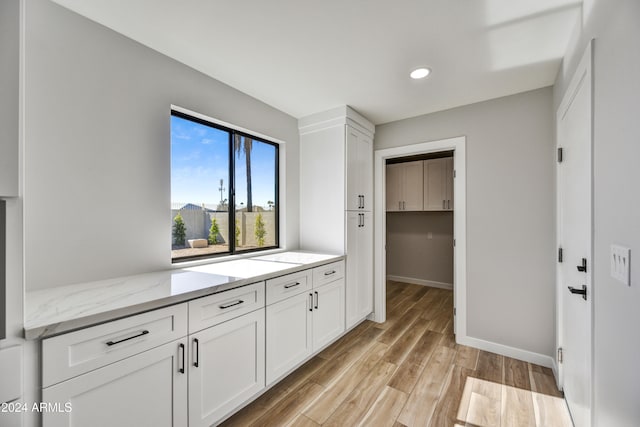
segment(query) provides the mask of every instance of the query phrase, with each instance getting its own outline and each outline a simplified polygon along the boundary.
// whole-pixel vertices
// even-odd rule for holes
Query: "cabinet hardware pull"
[[[315,296],[315,307],[313,308],[318,309],[319,299],[319,295],[317,291],[314,292]]]
[[[398,210],[402,210],[401,205],[401,201],[397,202],[399,203],[399,207]]]
[[[568,288],[571,294],[575,294],[582,295],[583,300],[587,300],[587,289],[586,285],[583,285],[581,289],[577,289],[570,286]]]
[[[296,282],[292,284],[288,284],[283,287],[286,289],[292,288],[301,284],[300,283],[300,282]]]
[[[443,200],[443,209],[447,208],[446,207],[445,200]]]
[[[324,273],[324,276],[328,276],[336,273],[336,271],[334,270],[327,272]]]
[[[365,207],[365,197],[366,196],[362,195],[362,209],[366,208]]]
[[[222,309],[226,309],[244,303],[244,301],[242,300],[236,300],[238,301],[224,305],[220,305],[219,308]]]
[[[108,346],[112,346],[129,340],[143,336],[150,333],[149,332],[148,330],[142,330],[141,332],[133,336],[116,341],[107,341],[106,344]]]
[[[310,300],[309,311],[313,311],[313,295],[311,293],[309,294]]]
[[[179,349],[182,355],[182,359],[181,368],[178,369],[179,373],[184,374],[185,372],[185,347],[183,343],[179,343]]]
[[[448,200],[447,202],[447,206],[449,210],[450,208],[450,202],[452,201]]]
[[[587,260],[586,258],[582,258],[581,263],[582,264],[577,266],[577,270],[580,272],[587,272]]]
[[[193,365],[195,368],[199,367],[199,340],[196,338],[194,338],[193,341],[196,347],[195,354],[195,359]]]
[[[406,210],[405,200],[404,202],[403,200],[402,205],[402,209],[405,210]]]

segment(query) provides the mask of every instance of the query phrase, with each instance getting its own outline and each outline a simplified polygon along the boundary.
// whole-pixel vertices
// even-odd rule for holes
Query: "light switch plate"
[[[611,261],[611,276],[617,280],[630,287],[630,249],[628,248],[617,245],[611,245],[611,253],[610,257]]]

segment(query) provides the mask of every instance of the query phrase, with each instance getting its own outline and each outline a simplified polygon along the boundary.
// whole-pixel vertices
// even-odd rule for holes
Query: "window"
[[[279,247],[278,230],[278,144],[172,110],[171,121],[171,201],[172,261],[179,261],[275,248]]]

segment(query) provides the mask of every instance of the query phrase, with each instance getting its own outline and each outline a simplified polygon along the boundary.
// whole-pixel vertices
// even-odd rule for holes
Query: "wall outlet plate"
[[[611,252],[610,256],[611,262],[611,276],[617,280],[630,287],[630,249],[619,245],[611,245]]]

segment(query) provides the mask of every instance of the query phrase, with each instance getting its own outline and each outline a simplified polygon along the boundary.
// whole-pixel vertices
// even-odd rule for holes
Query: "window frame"
[[[270,251],[280,249],[280,217],[281,213],[280,204],[280,144],[263,136],[257,136],[249,132],[220,124],[206,119],[195,113],[190,114],[172,107],[170,115],[205,126],[211,127],[228,133],[229,162],[228,164],[230,173],[227,193],[229,202],[228,219],[229,252],[212,253],[175,258],[171,257],[172,265],[184,262],[243,255],[254,252]],[[274,220],[275,224],[275,245],[246,249],[237,250],[235,243],[235,226],[236,207],[235,174],[236,158],[234,150],[234,141],[235,135],[251,139],[275,147],[274,177],[275,181],[274,192],[274,204],[273,208],[276,213]]]

